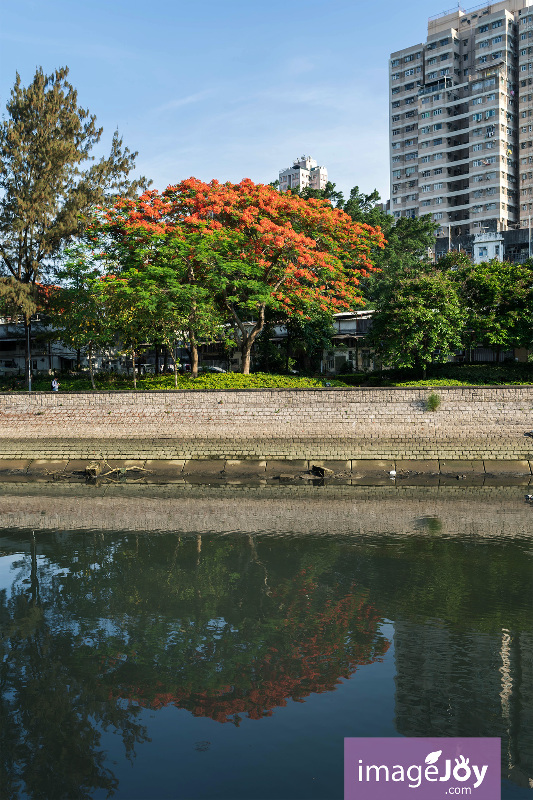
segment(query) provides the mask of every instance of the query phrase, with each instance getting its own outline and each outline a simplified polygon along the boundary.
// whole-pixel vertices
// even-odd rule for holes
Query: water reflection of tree
[[[18,577],[8,598],[6,591],[0,593],[0,793],[3,798],[16,798],[23,792],[34,798],[79,800],[92,797],[95,790],[105,790],[110,797],[117,787],[116,777],[104,763],[105,755],[100,746],[101,731],[109,728],[121,733],[127,757],[132,757],[134,744],[146,740],[145,730],[137,720],[138,710],[110,700],[102,684],[97,663],[83,658],[76,630],[69,617],[61,617],[54,606],[52,570],[38,568],[34,540],[29,557],[20,561]]]
[[[5,762],[6,773],[16,765],[17,780],[29,786],[32,768],[43,785],[67,759],[71,765],[61,770],[77,789],[65,788],[64,796],[83,797],[89,786],[114,790],[114,777],[106,771],[98,748],[100,728],[113,725],[121,730],[129,753],[144,734],[134,719],[140,705],[158,708],[171,703],[199,715],[238,724],[243,715],[257,720],[293,699],[302,702],[310,693],[334,690],[339,681],[352,675],[357,666],[381,658],[389,643],[378,633],[380,618],[364,591],[353,585],[352,576],[341,569],[340,552],[332,540],[326,548],[285,544],[281,550],[245,537],[195,537],[131,535],[113,538],[88,535],[48,538],[42,545],[46,557],[39,566],[39,602],[27,597],[21,574],[31,574],[34,560],[28,557],[22,566],[13,597],[2,606],[10,668],[3,675],[10,699],[4,711],[18,721],[18,740],[30,742],[25,748],[11,747]],[[54,721],[46,734],[48,750],[33,764],[39,736],[44,737],[50,716]],[[30,662],[37,670],[30,697],[25,684]],[[26,625],[32,633],[26,638],[21,632]],[[57,698],[60,711],[53,708]]]
[[[137,647],[132,659],[126,644],[118,664],[114,665],[110,691],[139,704],[156,708],[170,704],[189,709],[195,716],[206,716],[221,722],[230,721],[238,725],[243,714],[254,720],[271,715],[274,708],[286,705],[288,699],[301,702],[312,693],[333,691],[341,678],[349,678],[361,664],[369,664],[382,656],[389,644],[376,633],[380,618],[368,603],[365,594],[351,586],[347,592],[336,593],[334,586],[325,594],[310,572],[304,569],[290,580],[285,579],[271,589],[260,619],[251,619],[243,605],[240,621],[234,614],[231,622],[221,617],[195,622],[193,638],[190,624],[182,617],[180,630],[160,630],[156,647]]]

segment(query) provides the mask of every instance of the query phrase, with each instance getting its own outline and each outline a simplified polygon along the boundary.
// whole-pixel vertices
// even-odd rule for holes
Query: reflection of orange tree
[[[269,612],[255,631],[255,642],[246,641],[251,631],[228,626],[209,641],[204,638],[201,647],[195,650],[188,669],[179,671],[186,680],[177,682],[168,671],[164,680],[155,680],[155,672],[161,677],[161,661],[147,672],[142,668],[142,679],[133,683],[122,681],[126,676],[133,677],[125,657],[108,664],[108,677],[113,679],[109,694],[149,708],[158,709],[171,704],[189,710],[196,716],[209,717],[220,722],[232,722],[238,726],[242,713],[254,720],[271,715],[274,708],[286,705],[288,698],[301,703],[310,694],[334,690],[342,678],[348,679],[360,665],[369,664],[381,659],[390,644],[378,633],[379,615],[354,585],[346,594],[330,586],[326,598],[307,570],[303,569],[293,580],[285,580],[279,589],[272,589],[269,594]],[[219,654],[228,652],[228,645],[233,657],[222,660]],[[213,658],[218,663],[213,673]]]

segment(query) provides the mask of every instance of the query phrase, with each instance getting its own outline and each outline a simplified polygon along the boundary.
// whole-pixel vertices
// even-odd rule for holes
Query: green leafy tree
[[[383,362],[390,366],[422,369],[425,378],[428,364],[445,362],[450,354],[461,345],[461,336],[464,326],[464,314],[454,283],[439,271],[412,277],[401,278],[379,297],[369,337],[370,343],[375,347]]]
[[[57,339],[81,353],[86,352],[92,388],[96,388],[94,378],[94,355],[103,348],[111,346],[115,342],[116,336],[114,321],[107,315],[101,288],[101,265],[94,255],[90,261],[87,256],[91,252],[80,244],[69,251],[66,263],[57,275],[63,285],[52,292],[49,305],[50,310],[54,317]]]
[[[146,192],[137,202],[121,200],[105,212],[106,223],[102,228],[114,239],[122,239],[125,248],[136,248],[140,236],[147,240],[166,238],[176,250],[176,264],[182,259],[176,244],[181,241],[186,257],[187,279],[190,285],[207,290],[207,298],[213,298],[220,312],[238,333],[244,374],[249,373],[251,347],[265,325],[267,308],[283,316],[309,316],[319,311],[344,310],[361,301],[358,277],[374,269],[368,255],[371,246],[383,244],[381,234],[370,227],[356,224],[343,212],[320,200],[308,200],[245,180],[238,184],[204,183],[192,178],[170,187],[161,196],[156,192]],[[191,305],[191,325],[195,330],[197,309]]]
[[[298,194],[305,199],[310,199],[329,200],[335,207],[343,209],[344,203],[344,196],[342,192],[336,189],[336,184],[328,181],[323,189],[317,189],[310,187],[306,187],[298,191],[291,189],[290,191]]]
[[[436,268],[445,273],[449,273],[456,272],[459,268],[471,266],[472,262],[471,258],[463,251],[450,250],[437,261]]]
[[[136,154],[125,148],[117,132],[113,136],[110,154],[95,162],[90,153],[100,140],[103,130],[97,127],[95,116],[79,106],[76,89],[67,81],[68,70],[64,67],[47,76],[39,67],[29,87],[23,87],[18,73],[7,106],[7,115],[0,125],[0,271],[14,279],[12,286],[12,300],[29,326],[28,287],[35,286],[50,270],[65,246],[82,231],[81,215],[110,196],[131,194],[147,182],[143,179],[131,182],[128,176],[133,168]],[[27,371],[29,367],[29,352],[26,352]]]
[[[380,228],[385,238],[385,247],[375,248],[372,253],[373,262],[379,270],[369,274],[363,283],[365,297],[372,305],[383,294],[390,292],[390,288],[400,277],[421,274],[427,270],[430,264],[430,255],[435,245],[435,233],[437,226],[428,215],[414,218],[406,217],[395,218],[379,206],[380,196],[376,189],[369,194],[362,193],[357,185],[351,191],[349,198],[345,203],[343,209],[354,221]]]
[[[456,269],[451,274],[456,285],[466,312],[466,327],[471,337],[471,341],[493,349],[498,360],[501,351],[519,347],[529,347],[532,337],[533,297],[533,267],[527,264],[516,264],[493,260],[476,264],[466,263]]]

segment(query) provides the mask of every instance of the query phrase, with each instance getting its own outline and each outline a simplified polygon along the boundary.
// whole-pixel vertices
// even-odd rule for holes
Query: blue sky
[[[3,110],[17,71],[26,85],[39,65],[47,72],[66,64],[70,69],[69,79],[78,91],[80,104],[90,109],[104,128],[103,144],[107,149],[114,129],[118,128],[129,148],[138,151],[137,166],[159,188],[193,175],[204,180],[238,181],[246,176],[257,182],[270,182],[299,155],[308,154],[327,167],[330,179],[346,193],[356,184],[369,193],[375,187],[388,199],[388,98],[387,73],[389,52],[425,40],[427,17],[445,9],[416,0],[407,4],[388,0],[376,3],[353,0],[190,0],[159,0],[153,3],[130,0],[93,0],[75,3],[63,0],[21,0],[3,3],[0,13],[0,103]]]

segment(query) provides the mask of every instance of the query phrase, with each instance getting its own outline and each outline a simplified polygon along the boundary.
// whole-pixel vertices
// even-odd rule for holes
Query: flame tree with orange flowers
[[[191,177],[161,193],[150,190],[137,199],[121,199],[111,207],[102,210],[92,230],[95,240],[101,235],[113,250],[116,263],[122,264],[122,280],[133,265],[137,276],[156,263],[181,275],[181,286],[195,287],[198,294],[189,305],[189,335],[194,361],[199,319],[209,304],[236,329],[241,350],[243,374],[249,374],[251,347],[265,326],[265,311],[270,308],[288,317],[305,317],[317,310],[329,313],[350,309],[363,302],[358,280],[374,269],[370,256],[373,248],[385,245],[380,229],[356,222],[339,209],[333,208],[328,201],[301,198],[246,179],[237,184],[200,181]]]

